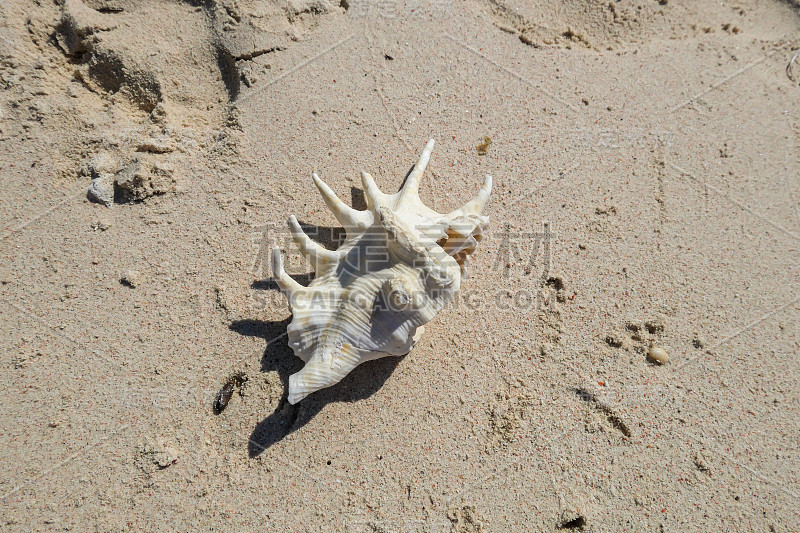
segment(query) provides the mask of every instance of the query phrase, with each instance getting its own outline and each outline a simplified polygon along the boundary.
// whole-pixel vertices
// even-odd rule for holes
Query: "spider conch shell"
[[[337,383],[361,362],[388,356],[403,356],[411,350],[424,330],[423,325],[428,322],[451,300],[459,290],[467,256],[473,253],[488,224],[488,217],[480,215],[491,192],[492,180],[488,174],[477,196],[460,208],[447,214],[439,214],[423,204],[418,195],[419,184],[434,145],[430,139],[400,192],[384,195],[367,172],[362,172],[362,180],[368,209],[360,211],[345,205],[315,173],[311,176],[326,204],[346,231],[346,239],[337,250],[331,251],[314,242],[306,235],[293,215],[287,221],[293,240],[315,268],[316,278],[305,288],[284,271],[280,249],[276,246],[272,252],[272,267],[275,280],[289,302],[294,317],[287,329],[289,345],[306,364],[303,369],[289,377],[288,402],[295,404],[313,392]]]

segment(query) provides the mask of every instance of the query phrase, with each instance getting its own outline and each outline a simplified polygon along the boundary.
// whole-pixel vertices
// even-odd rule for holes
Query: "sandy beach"
[[[0,7],[0,369],[4,411],[0,425],[0,531],[299,531],[303,532],[800,531],[800,57],[800,4],[795,0],[341,0],[3,0]],[[287,400],[288,377],[304,367],[286,341],[292,311],[274,281],[269,250],[280,247],[288,273],[304,286],[314,279],[314,269],[291,242],[285,219],[293,213],[314,240],[334,250],[344,234],[310,179],[314,171],[350,206],[367,208],[359,172],[368,171],[385,192],[397,192],[429,138],[437,141],[419,191],[423,203],[444,214],[474,198],[486,173],[493,177],[488,230],[469,262],[457,299],[439,312],[409,355],[364,362],[339,383],[291,405]],[[213,407],[225,385],[231,393],[224,410]]]

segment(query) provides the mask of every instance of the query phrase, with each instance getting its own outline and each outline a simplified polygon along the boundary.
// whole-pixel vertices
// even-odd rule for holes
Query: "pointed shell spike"
[[[317,273],[322,269],[324,265],[336,265],[339,256],[336,252],[328,250],[314,241],[305,233],[294,215],[290,215],[287,222],[294,241],[301,252],[310,259]]]
[[[369,173],[362,171],[361,173],[362,183],[369,209],[375,209],[381,204],[385,196],[380,190],[376,184],[373,178]]]
[[[486,174],[484,182],[476,197],[465,204],[460,208],[453,211],[447,215],[446,219],[452,219],[466,215],[480,215],[489,199],[492,187],[492,177]]]
[[[292,302],[292,294],[303,292],[307,289],[301,285],[287,274],[284,269],[280,248],[276,246],[272,249],[272,264],[273,276],[281,291],[285,293],[290,303]]]
[[[302,369],[289,377],[289,389],[287,399],[293,406],[310,394],[320,389],[331,386],[341,380],[361,362],[358,352],[354,350],[344,350],[339,352],[335,360],[332,354],[316,354],[312,356]]]
[[[421,178],[427,166],[435,143],[434,139],[430,139],[427,143],[412,171],[409,175],[401,191],[401,198],[414,198],[418,197],[418,192]]]
[[[340,199],[336,195],[331,188],[313,172],[312,178],[324,201],[339,223],[347,229],[353,226],[363,228],[370,224],[370,217],[368,213],[356,210],[347,205]]]

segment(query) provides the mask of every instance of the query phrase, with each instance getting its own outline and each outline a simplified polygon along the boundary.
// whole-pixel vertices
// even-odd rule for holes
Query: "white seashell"
[[[272,250],[272,266],[275,279],[288,300],[294,317],[287,329],[289,344],[306,365],[289,378],[289,403],[295,404],[313,392],[337,383],[361,362],[388,356],[403,356],[411,350],[424,330],[423,325],[428,322],[453,298],[459,289],[467,257],[474,252],[488,224],[488,218],[481,213],[490,195],[492,180],[488,175],[476,198],[449,214],[439,214],[423,204],[418,195],[419,182],[428,163],[434,142],[430,139],[400,192],[383,194],[368,173],[361,172],[368,209],[362,212],[345,205],[315,173],[312,178],[326,204],[346,231],[346,240],[336,251],[328,250],[310,239],[303,231],[294,216],[289,217],[288,226],[300,251],[309,258],[316,271],[316,277],[308,287],[301,286],[285,272],[279,247]]]

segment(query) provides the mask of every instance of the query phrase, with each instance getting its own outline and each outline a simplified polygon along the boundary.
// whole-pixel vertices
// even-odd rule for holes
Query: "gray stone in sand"
[[[90,200],[103,204],[108,207],[114,206],[114,189],[115,177],[111,174],[101,174],[93,179],[91,184],[88,189],[87,196]]]

